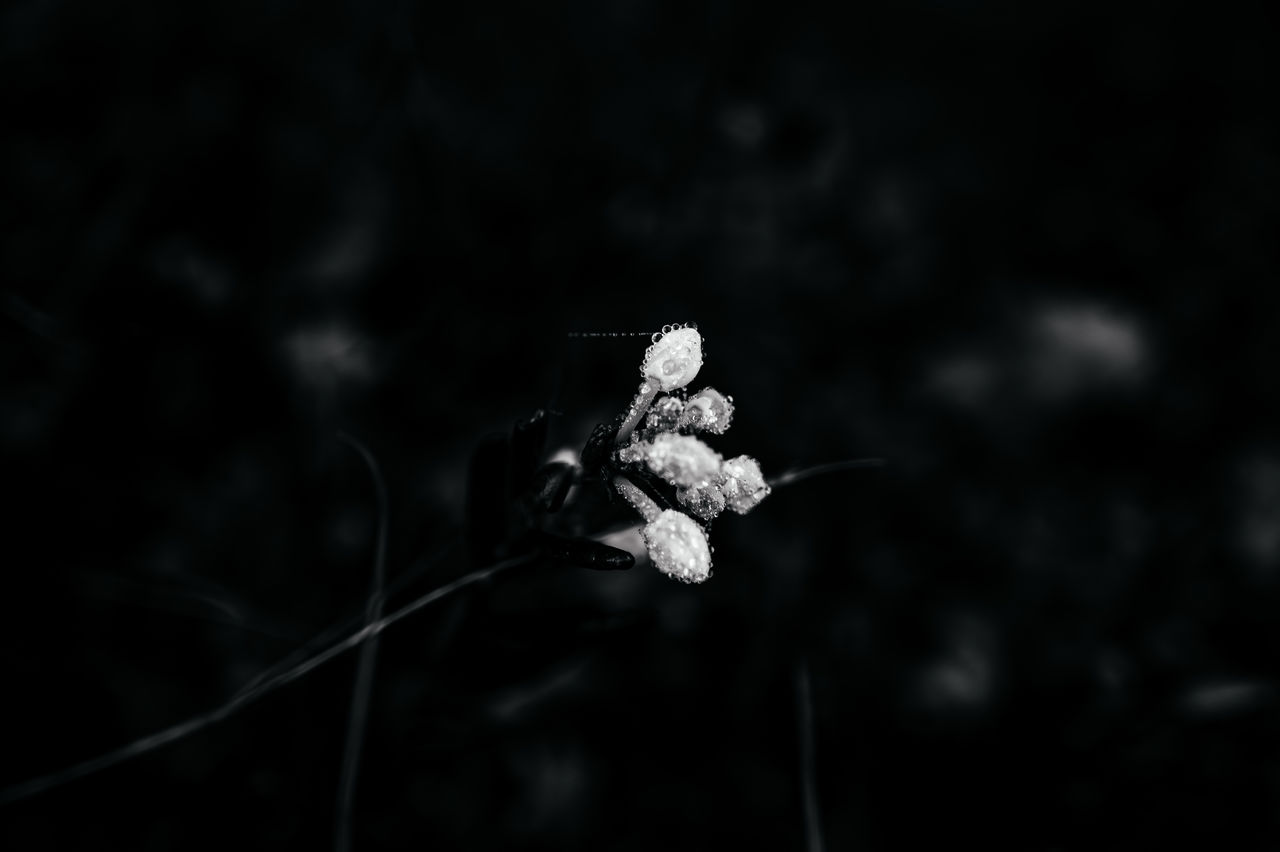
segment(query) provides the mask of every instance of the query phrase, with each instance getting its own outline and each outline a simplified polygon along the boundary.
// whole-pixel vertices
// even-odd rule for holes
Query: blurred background
[[[933,2],[760,7],[628,0],[547,4],[15,2],[3,7],[0,461],[5,502],[0,787],[65,768],[214,707],[314,635],[364,611],[379,514],[368,469],[336,431],[357,436],[381,463],[389,497],[388,570],[396,606],[477,567],[462,530],[469,521],[507,553],[521,514],[504,492],[467,491],[473,451],[541,408],[553,410],[547,453],[578,448],[634,394],[644,337],[579,337],[696,321],[707,341],[703,383],[735,396],[739,413],[717,450],[756,455],[769,476],[841,459],[883,457],[885,468],[828,474],[779,489],[752,514],[716,522],[716,575],[701,587],[671,583],[643,561],[628,573],[597,573],[542,559],[424,610],[382,636],[352,820],[354,848],[687,850],[750,846],[773,849],[1165,849],[1177,840],[1259,850],[1280,841],[1280,628],[1280,333],[1276,232],[1280,165],[1268,80],[1277,78],[1274,13],[1160,4]],[[0,809],[10,849],[324,848],[331,845],[356,656],[349,654],[177,744]],[[584,484],[557,529],[590,535],[627,516]]]

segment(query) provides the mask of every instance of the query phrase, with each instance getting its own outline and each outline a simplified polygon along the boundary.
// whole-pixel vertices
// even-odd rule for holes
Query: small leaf
[[[567,538],[536,530],[533,535],[538,547],[542,554],[550,558],[562,561],[593,570],[626,570],[634,566],[634,558],[632,554],[624,550],[610,546],[589,538]]]
[[[560,509],[574,481],[576,473],[576,467],[566,462],[550,462],[537,470],[531,479],[529,490],[529,498],[532,508],[538,512],[554,513]]]
[[[545,450],[549,426],[549,419],[545,410],[539,409],[527,419],[517,421],[513,427],[510,442],[510,460],[509,481],[512,494],[518,494],[525,490]]]

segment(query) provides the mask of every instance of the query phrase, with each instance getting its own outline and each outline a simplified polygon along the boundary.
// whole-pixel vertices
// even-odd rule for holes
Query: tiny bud
[[[713,388],[707,386],[688,400],[678,420],[678,428],[708,432],[718,435],[722,434],[729,428],[734,410],[732,401]]]
[[[723,478],[721,486],[729,509],[739,514],[746,514],[763,500],[771,491],[763,476],[758,462],[749,456],[743,455],[724,462],[721,470]]]
[[[686,407],[684,400],[677,396],[666,395],[655,401],[649,410],[643,424],[642,437],[651,438],[660,432],[673,432],[677,430],[679,421]]]
[[[719,515],[726,508],[726,499],[720,488],[716,485],[709,485],[704,487],[697,487],[677,490],[676,497],[677,501],[693,515],[703,521],[710,521]]]

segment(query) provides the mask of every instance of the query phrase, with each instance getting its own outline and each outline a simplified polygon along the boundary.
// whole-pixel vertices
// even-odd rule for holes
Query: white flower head
[[[684,582],[702,582],[711,575],[711,551],[705,527],[727,508],[745,515],[771,492],[756,460],[744,455],[728,461],[689,431],[721,435],[728,429],[734,413],[733,399],[708,386],[686,400],[684,388],[697,376],[703,361],[702,338],[695,328],[668,325],[655,335],[640,367],[643,381],[629,409],[619,419],[615,431],[603,424],[596,431],[606,430],[615,448],[611,460],[600,460],[618,492],[646,521],[640,532],[652,562],[664,574]],[[676,508],[661,508],[672,504],[669,489],[638,470],[642,466],[673,488]]]
[[[684,582],[699,583],[707,579],[711,573],[711,556],[710,547],[705,534],[700,526],[688,516],[675,510],[669,509],[664,511],[641,530],[641,535],[652,562],[662,573]]]
[[[758,462],[750,456],[742,455],[724,462],[721,469],[723,479],[720,486],[729,509],[739,514],[746,514],[768,496],[771,490],[764,478]]]
[[[698,392],[686,402],[677,424],[679,428],[707,432],[718,435],[724,433],[729,428],[734,410],[732,399],[711,387],[707,387]]]
[[[664,333],[649,347],[641,366],[642,377],[655,380],[662,391],[669,391],[686,386],[695,378],[702,365],[702,338],[698,331],[692,328],[664,328]]]
[[[618,450],[618,458],[625,463],[643,463],[653,472],[667,482],[679,487],[690,488],[714,483],[720,477],[722,457],[696,437],[680,435],[675,433],[659,433],[651,442],[639,441]]]

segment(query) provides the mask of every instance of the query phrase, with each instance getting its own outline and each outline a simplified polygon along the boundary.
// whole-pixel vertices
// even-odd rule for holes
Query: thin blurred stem
[[[351,844],[351,818],[375,667],[378,642],[376,635],[361,647],[352,699],[335,818],[335,849],[339,852],[348,852]],[[365,615],[366,626],[375,622],[381,617],[384,603],[385,568],[389,515],[388,497],[384,478],[375,457],[363,443],[342,431],[337,436],[357,451],[367,465],[375,487],[378,517],[373,574]]]
[[[795,471],[789,471],[769,480],[770,487],[774,489],[794,484],[818,475],[856,469],[877,468],[885,466],[887,462],[883,459],[875,458],[867,458],[834,462],[821,464]]]
[[[120,605],[144,608],[151,611],[195,619],[252,633],[278,641],[297,642],[299,638],[295,632],[250,609],[219,588],[218,593],[191,588],[146,583],[122,578],[95,575],[87,573],[71,575],[67,593],[103,600]]]
[[[341,641],[291,667],[259,680],[250,688],[242,689],[221,706],[92,759],[0,790],[0,808],[106,769],[184,738],[224,720],[247,705],[300,678],[344,653],[379,635],[384,630],[427,606],[467,587],[489,579],[500,573],[533,560],[537,554],[527,554],[505,560],[467,574],[422,596],[359,630]]]
[[[806,845],[807,852],[821,852],[824,848],[818,801],[815,761],[815,743],[811,681],[808,663],[804,657],[797,662],[796,679],[796,695],[800,758],[800,768],[805,825]]]
[[[368,620],[363,613],[359,616],[350,617],[318,633],[301,646],[248,681],[235,695],[251,691],[259,684],[303,661],[318,648],[322,648],[344,634],[366,624]],[[397,572],[397,579],[386,587],[384,600],[405,588],[413,580],[418,578],[445,557],[456,545],[456,541],[451,541],[430,557],[419,558],[407,569]]]

